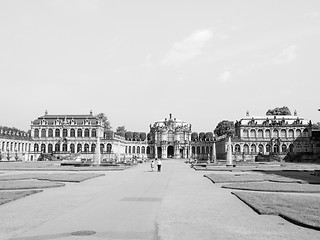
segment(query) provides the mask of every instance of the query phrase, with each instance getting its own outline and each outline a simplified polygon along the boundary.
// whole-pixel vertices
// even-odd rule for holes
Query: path
[[[96,178],[80,183],[67,183],[65,187],[60,188],[46,189],[41,193],[37,194],[0,206],[0,239],[23,240],[80,239],[148,239],[153,240],[160,239],[164,240],[219,239],[320,239],[320,232],[296,226],[276,216],[260,216],[231,194],[229,190],[219,188],[203,177],[204,171],[196,172],[181,160],[163,160],[163,172],[150,172],[150,165],[145,163],[124,171],[116,172],[106,172],[106,176]],[[85,230],[95,231],[95,235],[85,236],[74,236],[70,233]]]

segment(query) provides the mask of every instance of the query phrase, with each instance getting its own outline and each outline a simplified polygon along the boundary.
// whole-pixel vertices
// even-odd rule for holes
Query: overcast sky
[[[1,110],[0,125],[29,130],[31,121],[44,114],[46,109],[51,114],[84,114],[104,112],[108,117],[114,130],[122,124],[130,131],[149,131],[149,124],[172,115],[177,118],[192,123],[192,131],[212,131],[221,120],[240,120],[249,109],[250,115],[264,115],[269,108],[288,106],[292,113],[295,109],[300,116],[316,122],[320,121],[320,72],[320,0],[268,0],[263,1],[255,0],[219,0],[158,0],[108,0],[73,0],[38,0],[0,0],[0,52]]]

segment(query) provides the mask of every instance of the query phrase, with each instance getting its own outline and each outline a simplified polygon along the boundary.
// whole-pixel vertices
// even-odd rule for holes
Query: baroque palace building
[[[235,135],[232,139],[232,146],[233,160],[238,161],[255,161],[258,156],[277,156],[279,161],[289,157],[293,158],[299,155],[308,155],[314,152],[316,145],[314,141],[312,141],[312,122],[296,115],[297,114],[295,110],[294,116],[286,115],[250,116],[248,111],[245,117],[235,122]],[[227,139],[223,139],[217,142],[217,158],[225,158],[227,150]]]
[[[15,128],[4,127],[0,127],[0,161],[9,161],[28,160],[28,153],[30,152],[31,146],[31,137],[30,133],[19,130]]]
[[[31,130],[27,133],[14,128],[0,127],[0,161],[15,161],[58,160],[79,158],[88,160],[93,159],[97,147],[99,147],[102,161],[121,161],[134,158],[144,159],[149,158],[192,158],[200,160],[213,161],[226,159],[228,144],[227,138],[214,136],[212,132],[193,133],[191,124],[175,118],[170,114],[168,118],[150,124],[150,130],[146,137],[142,138],[120,136],[111,131],[105,133],[101,120],[93,114],[91,110],[90,114],[72,115],[49,115],[47,111],[43,115],[31,122]],[[307,158],[311,155],[320,155],[320,135],[319,128],[315,133],[312,123],[300,117],[295,112],[293,116],[268,115],[260,117],[251,115],[247,112],[246,116],[235,122],[235,134],[231,140],[233,161],[256,161],[257,157],[277,155],[278,160],[286,159]],[[317,137],[313,136],[316,132]]]
[[[168,120],[166,117],[165,119],[160,121],[156,121],[153,125],[150,125],[150,132],[148,135],[148,148],[150,149],[152,157],[163,158],[189,158],[191,151],[190,147],[191,137],[191,125],[185,122],[172,117],[171,113]]]

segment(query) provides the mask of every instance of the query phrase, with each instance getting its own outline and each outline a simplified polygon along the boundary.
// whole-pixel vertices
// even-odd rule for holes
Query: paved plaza
[[[320,232],[295,225],[277,216],[259,215],[226,189],[222,189],[203,176],[206,171],[196,171],[182,160],[162,160],[162,172],[151,172],[150,163],[144,163],[123,171],[106,172],[104,176],[95,178],[79,183],[66,183],[65,187],[45,189],[40,193],[23,198],[0,206],[0,239],[22,240],[83,239],[141,239],[160,240],[232,239],[320,239]]]

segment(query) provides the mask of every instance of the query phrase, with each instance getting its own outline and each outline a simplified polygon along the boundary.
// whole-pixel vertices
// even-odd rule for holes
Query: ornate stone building
[[[0,127],[0,161],[16,161],[21,160],[25,161],[29,159],[29,155],[31,147],[31,138],[30,133],[25,132],[17,129],[16,128]]]
[[[259,117],[257,116],[249,116],[248,111],[246,116],[235,123],[235,135],[232,139],[232,149],[234,160],[238,161],[255,160],[258,154],[263,155],[276,155],[280,158],[279,160],[283,159],[286,157],[295,155],[297,153],[310,153],[313,151],[312,142],[310,140],[312,129],[311,121],[308,121],[298,116],[295,111],[294,116],[288,115],[271,115]],[[225,140],[218,142],[217,145],[217,158],[223,158],[226,154],[226,148],[227,144]]]
[[[148,151],[150,151],[150,157],[165,158],[189,158],[191,151],[190,147],[191,135],[191,125],[185,122],[172,117],[171,113],[168,120],[166,117],[164,120],[157,121],[152,125],[150,125],[150,131],[148,135]]]

